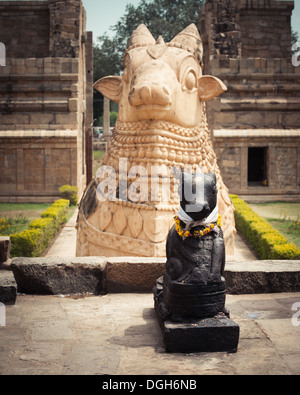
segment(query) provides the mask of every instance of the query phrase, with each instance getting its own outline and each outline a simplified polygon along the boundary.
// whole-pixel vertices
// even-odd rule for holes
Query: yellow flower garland
[[[212,232],[216,226],[221,229],[222,223],[221,215],[219,215],[218,219],[217,224],[211,224],[203,230],[200,230],[192,232],[188,231],[184,231],[181,227],[180,220],[177,215],[175,218],[175,229],[179,236],[187,238],[190,237],[200,238]]]

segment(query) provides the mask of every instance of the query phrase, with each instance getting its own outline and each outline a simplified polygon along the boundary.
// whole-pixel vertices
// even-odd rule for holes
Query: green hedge
[[[273,260],[294,260],[300,258],[300,251],[293,243],[289,243],[288,240],[269,224],[266,220],[262,218],[251,209],[246,202],[245,202],[236,195],[230,195],[235,208],[235,219],[237,228],[250,243],[260,258],[266,260],[270,259]]]
[[[50,207],[42,213],[41,218],[35,220],[29,224],[29,229],[19,233],[11,234],[11,256],[28,257],[36,257],[41,255],[45,250],[62,224],[66,222],[69,205],[69,201],[62,199],[57,201]]]
[[[78,192],[79,188],[75,186],[65,185],[61,187],[60,186],[59,190],[63,199],[65,199],[69,200],[71,206],[72,205],[77,205],[78,196]]]

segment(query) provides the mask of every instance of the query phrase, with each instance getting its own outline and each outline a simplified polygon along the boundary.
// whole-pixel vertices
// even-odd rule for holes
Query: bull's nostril
[[[168,88],[163,87],[163,92],[167,95],[169,96],[170,94],[168,90],[166,89]]]
[[[151,91],[149,87],[147,86],[143,86],[142,88],[141,86],[140,93],[140,98],[141,98],[143,103],[147,103],[151,97]]]

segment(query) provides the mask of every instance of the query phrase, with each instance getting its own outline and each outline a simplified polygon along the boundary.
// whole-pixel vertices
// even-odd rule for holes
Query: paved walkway
[[[293,306],[300,311],[300,293],[290,294],[227,296],[227,307],[231,312],[231,318],[240,325],[241,333],[238,352],[234,354],[222,353],[166,354],[161,333],[154,311],[152,294],[111,294],[104,296],[81,298],[83,299],[54,296],[18,296],[16,306],[6,306],[6,327],[0,327],[0,374],[17,375],[41,375],[45,374],[70,375],[203,375],[228,374],[249,375],[264,374],[283,375],[300,374],[300,325],[300,318],[296,310],[292,311]]]
[[[76,209],[74,213],[68,222],[63,226],[61,231],[45,254],[45,256],[63,256],[76,257],[76,239],[77,231],[75,227],[78,214],[78,209]]]

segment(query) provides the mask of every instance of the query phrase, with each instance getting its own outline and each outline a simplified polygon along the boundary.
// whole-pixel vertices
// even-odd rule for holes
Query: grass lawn
[[[300,248],[300,203],[280,202],[276,202],[272,203],[252,204],[248,205],[259,215],[264,218],[275,228],[284,236],[290,241],[288,242],[293,242],[296,246]]]
[[[5,203],[0,203],[0,235],[9,235],[15,233],[19,233],[26,229],[30,223],[35,219],[39,218],[42,213],[52,204],[48,203],[39,204]],[[3,220],[5,217],[5,223]]]
[[[28,228],[28,225],[34,220],[40,217],[43,212],[49,207],[51,206],[51,203],[32,204],[30,203],[0,203],[0,236],[6,236],[10,235],[14,233],[19,233]],[[71,217],[75,210],[75,206],[71,206],[69,209],[67,220]]]

